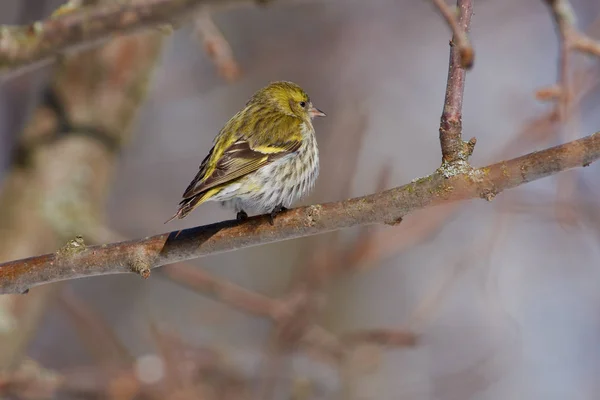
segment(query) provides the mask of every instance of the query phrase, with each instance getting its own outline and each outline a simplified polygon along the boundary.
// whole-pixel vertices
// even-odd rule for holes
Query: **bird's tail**
[[[165,224],[170,222],[176,218],[181,219],[185,218],[189,213],[202,203],[202,195],[198,196],[195,196],[191,198],[182,200],[179,205],[177,211],[171,218],[166,221],[165,220]]]
[[[170,219],[165,222],[165,224],[168,223],[177,218],[179,219],[183,219],[197,207],[214,196],[214,194],[221,190],[218,189],[213,189],[196,195],[189,198],[183,199],[180,203],[177,211]]]

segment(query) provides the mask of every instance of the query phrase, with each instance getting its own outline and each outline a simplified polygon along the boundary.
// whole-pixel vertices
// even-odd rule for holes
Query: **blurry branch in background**
[[[68,317],[77,334],[96,363],[108,371],[112,368],[119,367],[130,364],[133,360],[126,347],[117,337],[114,331],[103,319],[100,315],[92,310],[72,292],[70,288],[64,288],[58,296],[58,306]]]
[[[571,56],[571,52],[576,51],[600,57],[600,42],[593,39],[578,30],[576,26],[577,20],[575,13],[569,0],[543,0],[550,8],[558,33],[560,50],[558,70],[559,70],[559,80],[558,84],[552,86],[541,90],[537,93],[538,98],[545,100],[549,100],[558,99],[558,112],[560,121],[564,124],[568,118],[570,105],[573,97]]]
[[[250,400],[249,391],[251,380],[235,369],[228,360],[215,350],[204,347],[197,347],[184,342],[177,336],[163,332],[150,324],[150,330],[157,348],[157,352],[143,355],[126,363],[86,367],[80,366],[73,370],[47,370],[31,360],[24,360],[14,372],[0,372],[0,392],[4,398],[11,398],[35,400],[62,398],[129,400],[134,399],[147,400],[215,399]],[[77,305],[87,316],[83,322],[77,322],[81,334],[95,336],[93,330],[98,323],[89,319],[100,318],[82,302]],[[89,349],[97,353],[99,349]]]
[[[572,48],[573,41],[576,39],[574,35],[577,31],[575,26],[576,22],[576,17],[569,0],[544,0],[549,6],[557,28],[559,39],[560,52],[558,69],[559,71],[559,83],[548,90],[548,93],[554,93],[558,100],[558,112],[559,118],[562,124],[566,122],[572,95],[571,80],[571,68],[570,55]]]
[[[592,39],[590,36],[578,30],[576,26],[577,22],[577,18],[569,0],[544,0],[546,4],[550,7],[554,20],[556,24],[562,41],[561,45],[569,50],[574,50],[591,55],[600,57],[600,41]]]
[[[2,184],[0,199],[0,259],[5,260],[53,250],[78,232],[84,232],[102,221],[106,196],[110,186],[114,162],[121,144],[126,142],[138,108],[144,99],[148,81],[161,48],[162,39],[159,34],[142,36],[138,35],[112,41],[101,49],[84,52],[57,65],[50,82],[16,146],[12,167]],[[33,292],[27,296],[5,296],[0,301],[0,318],[4,324],[0,330],[0,370],[16,367],[43,314],[45,307],[52,302],[59,286],[52,285]]]
[[[376,223],[397,224],[406,215],[419,209],[452,202],[476,198],[491,200],[502,191],[573,168],[586,166],[600,158],[600,132],[584,138],[510,160],[450,176],[439,170],[428,176],[399,187],[382,192],[338,202],[315,205],[293,209],[278,215],[274,225],[270,225],[268,216],[254,216],[243,222],[227,221],[158,235],[142,239],[87,247],[81,244],[75,248],[68,246],[55,253],[0,264],[0,293],[19,293],[38,285],[61,280],[108,274],[134,272],[148,277],[150,269],[168,264],[237,249],[328,232],[350,227]]]
[[[467,69],[471,69],[474,63],[474,51],[468,36],[469,24],[472,12],[472,6],[471,1],[459,1],[456,8],[450,7],[445,0],[432,0],[434,4],[438,9],[446,21],[453,33],[453,37],[451,42],[451,46],[456,47],[458,53],[461,67]],[[459,19],[457,21],[457,11],[459,15]]]
[[[163,332],[152,324],[148,326],[158,350],[135,358],[131,356],[113,330],[100,315],[69,290],[60,293],[58,305],[67,315],[79,338],[91,355],[97,366],[87,367],[78,366],[75,370],[47,370],[31,360],[22,360],[13,371],[0,371],[0,394],[1,398],[46,399],[73,396],[77,398],[135,399],[153,399],[212,398],[244,400],[252,398],[248,395],[251,379],[232,365],[230,357],[208,347],[197,347],[184,342],[176,335]]]
[[[65,379],[63,375],[54,371],[46,369],[33,360],[27,359],[22,361],[14,371],[0,371],[0,392],[4,398],[17,399],[48,399],[55,398],[55,396],[64,385]]]
[[[507,144],[500,154],[502,158],[508,157],[518,151],[525,144],[534,144],[538,147],[548,145],[556,137],[562,123],[556,106],[544,114],[529,121],[521,130],[515,139]],[[585,100],[597,90],[600,84],[599,70],[598,66],[577,71],[576,80],[574,80],[572,101],[569,102],[569,108],[566,114],[570,114],[577,110]],[[551,97],[555,95],[560,88],[553,84],[552,86],[536,91],[535,95],[537,99],[543,101],[556,99]]]
[[[269,317],[275,319],[279,319],[284,312],[282,302],[276,300],[234,284],[217,278],[199,268],[181,263],[174,265],[165,267],[161,272],[174,282],[198,292],[216,299],[235,308],[253,315]]]
[[[128,34],[147,29],[158,29],[170,24],[177,24],[184,20],[192,18],[196,13],[221,9],[230,7],[256,4],[257,0],[131,0],[126,2],[120,1],[108,1],[93,5],[79,5],[70,2],[47,19],[24,26],[0,26],[0,72],[14,71],[43,62],[47,62],[59,55],[72,51],[77,51],[88,46],[95,46],[107,40],[114,38],[116,34]]]
[[[232,51],[231,47],[207,11],[199,11],[194,19],[194,27],[196,34],[203,45],[206,52],[214,63],[218,70],[219,74],[228,82],[232,82],[239,78],[240,74],[240,69]]]
[[[574,31],[570,33],[571,38],[571,42],[570,44],[573,49],[581,52],[600,57],[600,41],[595,40],[584,34],[578,31]]]
[[[462,36],[455,33],[450,44],[450,56],[446,91],[443,110],[440,123],[439,134],[442,151],[442,167],[446,167],[447,173],[452,174],[460,172],[465,172],[463,168],[468,167],[468,159],[472,154],[476,141],[474,137],[466,143],[462,139],[462,108],[466,74],[466,70],[462,63],[462,48],[453,42]],[[460,30],[465,37],[469,30],[473,9],[472,0],[458,0],[457,5],[460,15],[454,23]],[[448,8],[443,0],[439,0],[435,3],[442,9]]]
[[[546,98],[556,100],[556,108],[558,120],[560,127],[560,135],[565,142],[580,137],[580,117],[579,108],[573,105],[575,89],[575,79],[581,75],[575,75],[573,66],[577,52],[590,55],[600,56],[600,42],[595,41],[585,34],[579,31],[577,27],[577,18],[574,10],[569,0],[543,0],[549,7],[557,29],[559,41],[558,71],[559,71],[558,83],[543,91]],[[575,171],[559,177],[556,191],[557,203],[564,203],[577,196],[577,174]],[[577,220],[578,213],[573,207],[559,207],[557,213],[559,222],[574,225]]]
[[[151,324],[150,329],[158,350],[157,355],[152,355],[153,363],[144,369],[139,361],[135,369],[139,381],[144,384],[140,391],[142,398],[175,400],[182,399],[231,399],[250,400],[249,389],[250,381],[242,376],[219,352],[208,348],[192,346],[181,340],[178,336],[163,332]],[[147,379],[141,379],[143,371],[146,370]],[[138,398],[132,395],[131,399]],[[151,385],[149,377],[153,380]]]
[[[416,335],[408,331],[385,329],[365,329],[343,335],[341,339],[343,343],[350,345],[357,344],[375,344],[387,347],[411,347],[417,344],[417,339]]]

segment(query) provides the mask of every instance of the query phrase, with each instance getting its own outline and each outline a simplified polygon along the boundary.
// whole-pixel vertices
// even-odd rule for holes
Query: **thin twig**
[[[58,299],[58,303],[71,320],[74,327],[81,339],[98,362],[106,367],[122,366],[132,362],[133,358],[119,339],[116,334],[97,312],[93,310],[77,297],[70,288],[64,288]]]
[[[412,347],[416,345],[418,341],[418,337],[413,332],[400,330],[382,329],[371,329],[369,330],[361,330],[343,335],[341,339],[344,343],[351,345],[364,344],[376,344],[381,346],[394,347]]]
[[[474,62],[474,51],[467,34],[468,24],[467,25],[467,29],[464,29],[456,18],[456,9],[453,9],[446,4],[445,0],[433,0],[434,5],[436,6],[446,21],[453,33],[452,43],[458,48],[462,68],[471,69]]]
[[[181,285],[189,287],[204,294],[210,295],[222,302],[230,305],[240,310],[259,316],[265,316],[276,319],[280,313],[281,306],[282,301],[273,299],[255,292],[251,291],[227,281],[223,281],[207,273],[201,269],[185,265],[177,264],[165,268],[161,271],[173,281]]]
[[[574,96],[572,67],[573,59],[573,51],[582,46],[587,49],[591,44],[593,49],[593,40],[578,31],[576,25],[576,15],[569,0],[545,0],[550,9],[558,31],[560,46],[558,87],[560,95],[557,99],[557,113],[563,140],[567,141],[576,139],[579,135],[579,110],[572,106]],[[576,174],[573,172],[559,177],[556,192],[558,202],[575,197],[577,189],[577,183]],[[576,223],[576,212],[566,207],[557,208],[557,215],[562,223],[572,225]]]
[[[466,70],[461,64],[461,51],[460,47],[454,44],[455,37],[451,42],[450,57],[446,92],[443,110],[439,130],[440,142],[442,150],[442,160],[444,164],[452,164],[461,161],[466,163],[473,150],[475,143],[475,137],[468,142],[462,141],[462,108],[466,74]],[[460,29],[464,32],[468,32],[473,11],[472,0],[457,0],[457,4],[460,14],[457,24]]]
[[[595,56],[600,56],[600,42],[591,38],[586,34],[579,31],[576,26],[576,16],[572,6],[569,0],[543,0],[549,6],[558,29],[561,40],[567,50],[575,50]]]
[[[559,108],[559,118],[562,123],[566,122],[572,91],[570,80],[570,49],[571,35],[575,30],[572,24],[574,19],[574,14],[571,6],[568,0],[545,0],[551,8],[552,14],[556,24],[559,35],[560,48],[559,65],[559,83],[560,87]]]
[[[410,212],[440,204],[475,198],[492,199],[502,191],[576,167],[586,166],[600,158],[600,132],[581,139],[461,174],[448,177],[439,171],[400,187],[377,193],[336,203],[329,203],[298,208],[281,213],[271,226],[268,216],[255,216],[242,222],[227,221],[180,231],[166,233],[142,239],[76,249],[67,249],[59,252],[0,264],[0,293],[21,293],[29,288],[46,283],[89,276],[145,271],[167,264],[247,247],[318,234],[354,226],[377,223],[394,223]]]
[[[203,10],[198,13],[194,19],[194,28],[199,40],[203,43],[204,49],[217,68],[220,76],[229,82],[232,82],[238,79],[240,75],[240,68],[235,58],[231,47],[216,24],[211,17],[208,11]]]
[[[595,56],[600,58],[600,42],[591,38],[583,33],[577,31],[573,31],[571,35],[571,41],[570,46],[575,50]]]

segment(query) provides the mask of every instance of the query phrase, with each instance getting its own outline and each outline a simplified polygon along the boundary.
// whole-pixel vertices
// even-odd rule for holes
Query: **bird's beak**
[[[314,107],[312,107],[309,109],[309,113],[312,119],[313,118],[318,116],[319,117],[325,117],[326,115],[324,112]]]

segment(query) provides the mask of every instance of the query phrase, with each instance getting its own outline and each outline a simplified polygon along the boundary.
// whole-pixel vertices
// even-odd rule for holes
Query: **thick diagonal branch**
[[[278,216],[273,227],[265,216],[253,217],[241,223],[229,221],[154,236],[143,239],[89,247],[73,253],[61,252],[0,264],[0,293],[19,293],[33,286],[61,280],[108,274],[146,271],[167,264],[232,250],[327,232],[354,226],[376,223],[391,223],[416,210],[444,203],[475,198],[491,199],[504,190],[572,168],[588,165],[600,158],[600,132],[590,136],[555,147],[446,178],[442,173],[438,172],[405,185],[382,192],[341,202],[309,206],[288,211]]]
[[[472,152],[475,142],[474,138],[467,142],[462,141],[462,107],[465,83],[466,71],[461,62],[461,47],[456,45],[457,38],[455,34],[451,42],[450,57],[446,92],[443,110],[439,130],[440,142],[442,150],[442,159],[443,163],[453,163],[457,161],[467,161]],[[471,18],[473,11],[472,0],[457,0],[457,4],[460,14],[457,24],[461,31],[465,33],[469,31]]]

